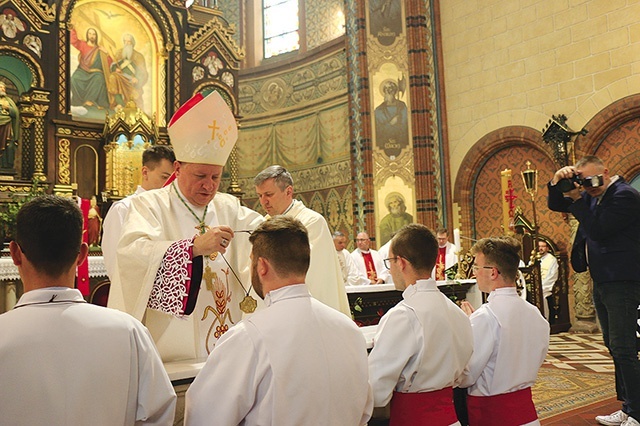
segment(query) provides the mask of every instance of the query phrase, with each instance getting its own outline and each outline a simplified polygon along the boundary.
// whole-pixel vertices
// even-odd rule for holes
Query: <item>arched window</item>
[[[269,58],[281,54],[297,50],[300,48],[299,27],[299,9],[298,0],[263,0],[263,18],[264,40],[264,59]]]

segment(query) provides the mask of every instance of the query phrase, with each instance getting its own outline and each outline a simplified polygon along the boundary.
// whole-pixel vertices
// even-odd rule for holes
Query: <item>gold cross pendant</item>
[[[200,235],[202,235],[206,233],[210,228],[209,226],[205,225],[205,223],[204,222],[200,222],[195,228],[197,230],[198,230]]]

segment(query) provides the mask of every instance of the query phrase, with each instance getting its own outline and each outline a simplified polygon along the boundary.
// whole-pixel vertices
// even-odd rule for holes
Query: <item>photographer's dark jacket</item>
[[[588,267],[595,283],[603,283],[621,281],[640,281],[640,194],[619,176],[607,189],[599,202],[585,192],[581,193],[581,198],[576,201],[564,197],[563,193],[555,186],[548,184],[548,207],[554,211],[572,213],[580,223],[571,252],[571,263],[575,272],[584,272]]]

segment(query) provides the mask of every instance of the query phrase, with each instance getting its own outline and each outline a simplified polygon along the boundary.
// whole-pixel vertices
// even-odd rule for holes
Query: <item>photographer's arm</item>
[[[564,194],[558,189],[556,185],[552,184],[553,181],[547,184],[548,192],[548,208],[553,211],[569,213],[569,207],[573,202],[573,200],[569,198],[566,198]]]

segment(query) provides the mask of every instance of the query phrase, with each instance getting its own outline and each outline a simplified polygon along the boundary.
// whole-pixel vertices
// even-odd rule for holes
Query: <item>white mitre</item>
[[[179,108],[171,119],[167,128],[172,146],[177,160],[183,162],[224,166],[237,140],[238,130],[234,114],[218,92],[214,91],[205,97],[201,94],[197,94]]]

